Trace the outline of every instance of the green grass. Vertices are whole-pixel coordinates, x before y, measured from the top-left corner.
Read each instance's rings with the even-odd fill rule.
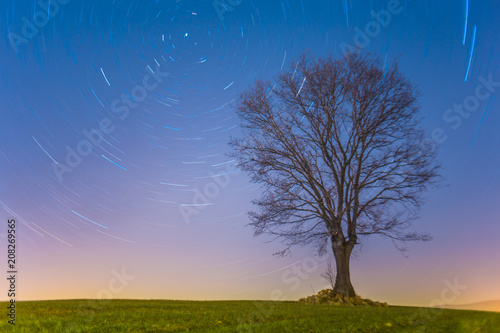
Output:
[[[64,332],[232,332],[368,332],[450,332],[456,333],[500,332],[500,313],[439,309],[404,307],[379,308],[323,305],[306,305],[295,302],[245,301],[177,301],[155,300],[62,300],[50,301],[16,302],[16,326],[7,323],[7,316],[3,315],[0,324],[0,332],[45,332],[49,333]],[[1,302],[0,307],[7,313],[7,302]]]

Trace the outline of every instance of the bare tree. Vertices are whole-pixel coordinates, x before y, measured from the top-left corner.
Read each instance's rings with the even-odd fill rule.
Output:
[[[253,201],[260,209],[248,213],[256,236],[265,233],[282,238],[285,249],[278,253],[285,255],[294,244],[315,244],[320,255],[324,254],[329,244],[332,248],[337,270],[334,291],[345,296],[354,296],[355,292],[350,280],[350,260],[353,249],[363,236],[378,234],[400,241],[429,240],[429,235],[406,231],[411,222],[415,219],[423,202],[421,193],[437,181],[439,167],[435,159],[435,152],[424,144],[423,131],[419,126],[417,98],[420,94],[400,71],[396,61],[385,68],[375,55],[355,53],[339,59],[315,59],[306,53],[293,62],[288,71],[276,78],[274,83],[259,80],[238,98],[236,110],[242,122],[243,138],[231,138],[232,156],[236,157],[241,168],[250,175],[252,182],[263,184],[263,193],[260,199]]]
[[[321,272],[321,277],[327,281],[333,290],[335,287],[336,273],[331,261],[329,261],[328,260],[326,269],[322,274]]]

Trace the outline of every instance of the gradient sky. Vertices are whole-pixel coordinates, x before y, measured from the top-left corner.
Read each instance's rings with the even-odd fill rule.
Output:
[[[3,221],[14,216],[18,222],[18,300],[72,298],[97,298],[105,294],[118,271],[133,277],[112,293],[113,298],[213,299],[271,299],[277,294],[286,299],[298,299],[328,286],[320,276],[326,259],[315,258],[312,247],[295,248],[291,257],[273,257],[282,245],[265,237],[254,238],[245,213],[260,192],[226,155],[229,136],[239,136],[239,122],[230,104],[257,78],[270,79],[288,68],[291,59],[308,49],[317,56],[342,56],[342,43],[354,45],[356,36],[373,18],[370,13],[388,9],[393,1],[311,0],[262,1],[240,0],[225,11],[210,0],[128,0],[124,1],[62,0],[49,12],[30,0],[4,0],[0,6],[0,26],[3,39],[0,49],[0,202]],[[402,70],[420,89],[423,124],[430,139],[434,131],[446,186],[426,193],[428,201],[413,229],[433,234],[433,242],[408,244],[408,257],[403,257],[389,240],[376,237],[366,239],[352,265],[352,280],[358,295],[394,304],[427,305],[440,299],[447,303],[467,303],[500,298],[500,176],[499,84],[485,87],[484,80],[498,82],[500,2],[496,1],[401,1],[385,26],[360,43],[362,50],[376,52],[387,65],[398,56]],[[57,174],[53,166],[67,165],[68,149],[86,149],[84,132],[101,127],[112,129],[71,171]],[[148,95],[127,104],[120,99],[143,92]],[[6,224],[0,232],[1,248],[6,251]],[[457,113],[452,108],[464,104],[473,111]],[[33,20],[39,23],[38,31],[28,31]],[[16,48],[14,34],[24,38]],[[0,290],[7,290],[6,280],[2,280]],[[463,289],[449,290],[457,282]],[[483,97],[475,100],[476,88]],[[143,90],[145,77],[150,90]]]

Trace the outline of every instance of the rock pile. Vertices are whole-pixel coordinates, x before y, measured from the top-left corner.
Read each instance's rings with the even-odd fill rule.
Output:
[[[335,294],[332,289],[324,289],[314,295],[299,299],[299,302],[307,304],[326,304],[335,305],[358,306],[385,307],[388,307],[387,303],[382,303],[370,300],[371,299],[364,299],[359,296],[351,297],[345,297],[339,294]]]

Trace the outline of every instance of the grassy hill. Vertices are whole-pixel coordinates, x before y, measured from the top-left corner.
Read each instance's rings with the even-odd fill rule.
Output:
[[[296,302],[246,301],[180,301],[158,300],[60,300],[58,301],[33,301],[16,303],[16,326],[8,324],[5,314],[0,324],[1,332],[146,332],[323,332],[451,332],[455,333],[486,332],[500,332],[500,313],[406,307],[365,307],[322,305],[308,305]],[[8,302],[1,302],[0,307],[6,309]]]

